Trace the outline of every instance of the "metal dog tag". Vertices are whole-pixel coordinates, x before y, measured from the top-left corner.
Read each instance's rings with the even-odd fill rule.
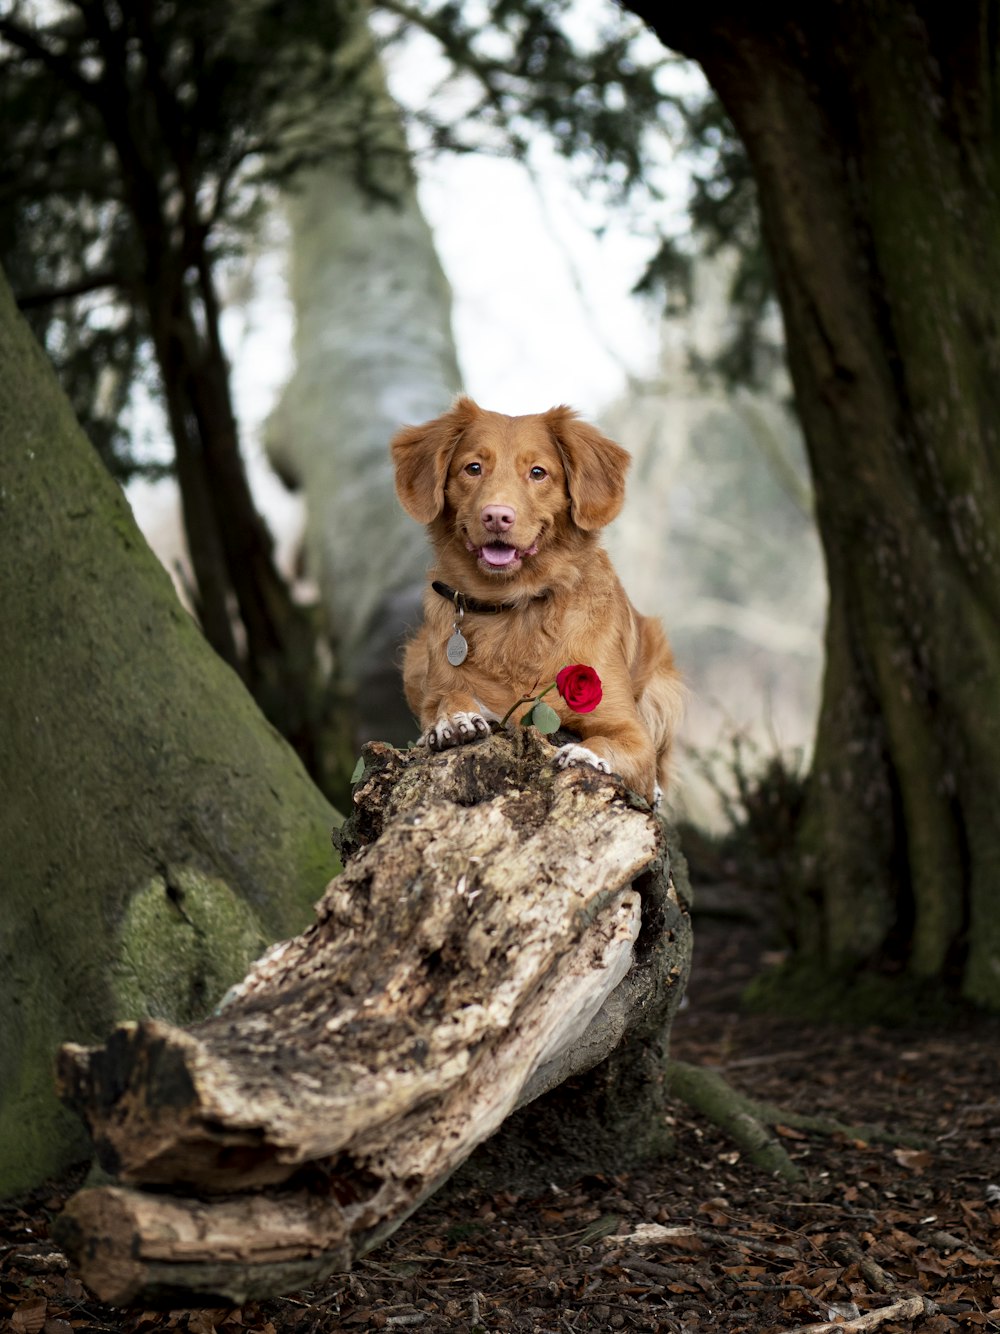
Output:
[[[461,665],[466,659],[468,652],[468,644],[456,623],[455,629],[446,646],[446,655],[450,664],[455,667]]]
[[[454,595],[454,602],[456,613],[456,618],[453,624],[453,632],[446,646],[446,655],[450,664],[455,667],[460,666],[465,660],[468,654],[468,644],[460,629],[465,613],[461,595],[456,591]]]

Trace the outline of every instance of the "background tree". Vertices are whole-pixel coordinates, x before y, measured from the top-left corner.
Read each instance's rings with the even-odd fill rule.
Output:
[[[337,867],[328,836],[336,815],[232,672],[208,646],[136,527],[125,500],[80,430],[39,348],[0,277],[0,593],[4,609],[4,668],[0,676],[0,839],[4,850],[0,886],[0,1193],[29,1187],[87,1153],[80,1126],[57,1107],[52,1082],[52,1054],[65,1039],[97,1040],[115,1020],[151,1014],[184,1022],[202,1015],[269,941],[303,928],[313,902]]]
[[[1000,1005],[1000,920],[994,892],[1000,845],[995,817],[1000,781],[1000,594],[997,509],[998,279],[997,5],[983,2],[944,14],[918,0],[796,6],[779,3],[753,10],[723,3],[668,11],[636,1],[629,5],[673,48],[699,61],[744,142],[758,188],[764,233],[785,322],[791,373],[809,452],[830,591],[824,691],[803,836],[805,880],[798,897],[797,938],[803,954],[840,970],[875,960],[925,981],[954,981],[968,999]]]
[[[267,453],[280,475],[305,497],[305,567],[317,582],[326,620],[337,629],[338,679],[351,696],[350,709],[356,743],[375,738],[402,744],[416,736],[416,725],[401,690],[400,655],[404,634],[419,620],[428,554],[425,532],[401,513],[396,497],[387,443],[401,422],[426,420],[443,412],[462,385],[451,327],[451,293],[418,201],[400,109],[389,94],[376,52],[371,49],[357,96],[345,96],[330,113],[349,120],[359,117],[362,105],[379,107],[377,119],[387,150],[370,167],[374,187],[362,183],[340,157],[303,173],[284,199],[290,227],[288,262],[289,288],[295,311],[294,370],[267,423]],[[358,42],[372,42],[365,27],[360,28]]]
[[[685,826],[685,848],[700,881],[718,874],[712,835],[706,845],[704,834],[733,824],[734,839],[743,829],[734,761],[754,786],[765,758],[800,774],[815,724],[821,676],[825,575],[813,514],[808,466],[783,364],[770,364],[781,343],[776,305],[768,313],[771,341],[746,335],[754,322],[734,303],[733,288],[741,264],[732,249],[694,259],[685,278],[692,300],[661,320],[661,352],[653,374],[632,379],[624,393],[600,412],[603,428],[628,446],[633,458],[625,509],[606,539],[618,570],[637,607],[662,615],[690,688],[672,812]],[[783,847],[781,872],[748,840],[738,879],[781,893],[790,862],[787,827],[772,815],[775,838]],[[729,382],[733,363],[753,368],[753,384]]]

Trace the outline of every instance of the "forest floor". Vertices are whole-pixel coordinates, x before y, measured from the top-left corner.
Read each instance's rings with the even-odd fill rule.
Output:
[[[805,1173],[802,1184],[786,1186],[751,1166],[720,1131],[680,1104],[672,1108],[677,1150],[671,1158],[626,1175],[590,1177],[536,1194],[445,1195],[431,1201],[350,1275],[333,1277],[319,1288],[229,1311],[157,1312],[112,1309],[94,1301],[48,1237],[51,1220],[78,1181],[64,1181],[0,1207],[0,1320],[15,1334],[144,1334],[167,1328],[182,1334],[324,1334],[328,1331],[416,1331],[420,1334],[573,1334],[604,1330],[747,1334],[794,1330],[903,1331],[1000,1330],[1000,1022],[980,1018],[932,1030],[848,1029],[745,1013],[740,993],[761,962],[767,943],[745,922],[696,921],[696,956],[687,1002],[672,1031],[675,1057],[714,1068],[750,1097],[853,1124],[876,1124],[891,1132],[886,1143],[779,1128],[782,1142]]]

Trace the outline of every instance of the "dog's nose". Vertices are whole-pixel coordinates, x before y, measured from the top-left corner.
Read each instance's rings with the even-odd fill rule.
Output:
[[[481,519],[485,528],[491,532],[498,533],[506,532],[514,525],[516,518],[516,513],[513,508],[497,504],[493,504],[484,507],[481,512]]]

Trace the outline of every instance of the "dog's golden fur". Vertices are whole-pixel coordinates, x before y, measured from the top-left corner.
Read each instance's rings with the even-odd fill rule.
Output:
[[[621,509],[629,454],[566,407],[516,418],[484,410],[463,396],[442,417],[398,431],[392,442],[397,492],[405,511],[427,527],[436,558],[432,576],[474,600],[513,605],[500,613],[468,612],[461,625],[470,650],[463,664],[453,667],[445,655],[457,613],[449,601],[428,588],[424,598],[425,621],[407,646],[404,663],[404,689],[429,745],[440,748],[476,739],[518,699],[545,689],[568,662],[592,665],[601,678],[604,697],[594,713],[575,714],[554,691],[545,697],[582,744],[561,748],[560,763],[590,763],[619,773],[630,787],[652,799],[657,788],[666,788],[671,744],[679,720],[683,691],[661,623],[634,611],[597,536]]]

